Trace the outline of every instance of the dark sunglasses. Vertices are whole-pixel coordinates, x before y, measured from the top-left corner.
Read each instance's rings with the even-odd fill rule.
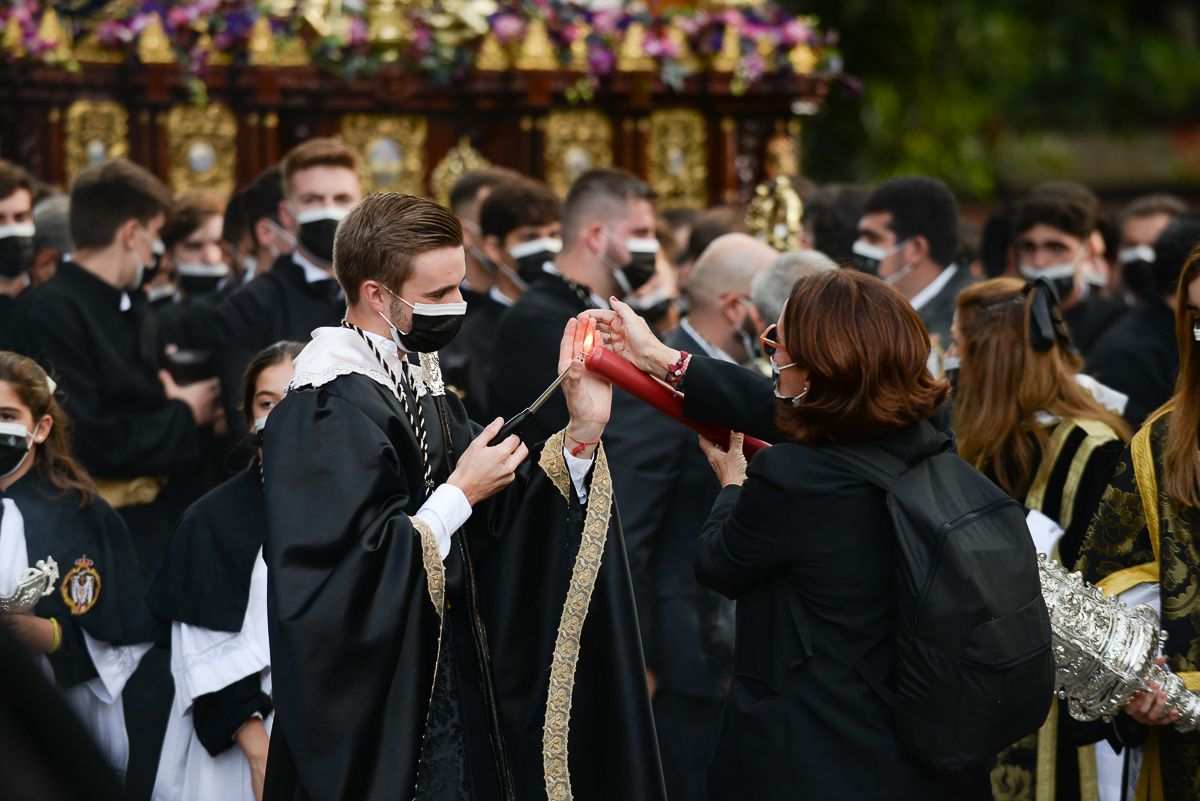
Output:
[[[780,350],[786,347],[782,344],[773,339],[777,329],[777,324],[773,323],[764,330],[759,339],[763,352],[766,357],[771,358]]]

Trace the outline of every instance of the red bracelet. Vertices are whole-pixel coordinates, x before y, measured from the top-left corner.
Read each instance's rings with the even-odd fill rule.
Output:
[[[686,371],[690,358],[690,354],[685,351],[680,351],[681,355],[676,363],[668,368],[664,381],[669,385],[675,387],[683,377]]]
[[[569,434],[569,432],[564,432],[566,437],[577,444],[569,449],[569,453],[575,457],[579,457],[587,447],[600,444],[600,440],[588,442],[578,440]]]

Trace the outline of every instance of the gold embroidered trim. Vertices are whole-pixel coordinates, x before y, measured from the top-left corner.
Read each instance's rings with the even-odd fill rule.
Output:
[[[1116,433],[1106,425],[1097,421],[1087,420],[1077,420],[1072,422],[1083,430],[1087,436],[1077,449],[1070,466],[1064,486],[1061,505],[1061,527],[1065,530],[1071,525],[1077,493],[1089,460],[1096,449],[1100,446],[1118,439]]]
[[[1059,457],[1067,439],[1073,427],[1068,421],[1057,425],[1050,438],[1048,445],[1048,451],[1026,497],[1025,507],[1042,511],[1049,477],[1055,463]]]
[[[569,801],[573,798],[568,761],[570,713],[581,636],[601,562],[608,532],[613,498],[612,482],[605,453],[601,445],[597,450],[582,536],[564,603],[551,663],[543,735],[543,764],[547,801]],[[547,441],[539,464],[566,498],[571,486],[562,451],[562,431]]]
[[[1077,753],[1080,776],[1080,795],[1081,801],[1099,801],[1098,779],[1094,743],[1077,749]]]
[[[549,437],[543,447],[539,460],[539,465],[551,482],[559,491],[565,500],[569,503],[572,486],[571,478],[563,454],[566,430],[564,429]]]
[[[1098,582],[1097,586],[1110,596],[1117,595],[1141,583],[1160,583],[1160,545],[1158,491],[1156,474],[1150,439],[1152,424],[1157,416],[1144,425],[1133,438],[1130,447],[1136,485],[1140,496],[1154,558],[1152,562],[1136,565],[1114,572]]]
[[[436,538],[430,526],[424,521],[415,516],[410,518],[413,527],[419,534],[422,553],[422,558],[426,574],[428,595],[440,619],[443,614],[445,591],[445,567],[441,557]]]

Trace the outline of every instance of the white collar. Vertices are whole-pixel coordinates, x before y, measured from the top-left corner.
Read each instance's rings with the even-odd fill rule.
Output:
[[[1129,399],[1127,395],[1103,384],[1091,376],[1083,373],[1075,374],[1076,383],[1091,394],[1094,399],[1110,412],[1119,416],[1123,415]],[[1044,410],[1040,410],[1034,413],[1035,419],[1040,425],[1049,426],[1059,422],[1061,418]]]
[[[736,360],[724,351],[708,342],[691,324],[689,319],[685,316],[680,323],[681,328],[698,343],[707,356],[723,361],[736,364]]]
[[[943,269],[939,275],[909,301],[914,310],[918,311],[941,292],[956,273],[958,269],[957,265],[951,264]]]
[[[390,336],[386,337],[371,331],[364,329],[363,330],[367,337],[378,347],[384,350],[385,353],[396,356],[400,350],[396,342]]]
[[[119,311],[124,312],[129,311],[132,305],[131,299],[127,291],[122,291],[119,304]]]
[[[503,293],[496,285],[492,285],[488,291],[488,297],[497,303],[505,307],[510,307],[516,302]]]
[[[334,277],[330,270],[324,269],[320,267],[300,253],[299,249],[292,252],[292,258],[294,263],[302,269],[306,281],[310,284],[328,280],[333,280]]]
[[[288,390],[306,387],[320,387],[342,376],[353,373],[363,375],[388,389],[399,399],[397,389],[370,349],[360,336],[351,329],[340,327],[322,327],[312,331],[312,340],[294,360],[295,373]],[[365,332],[372,343],[376,344],[392,371],[399,377],[403,374],[397,347],[391,340],[370,332]],[[408,369],[417,397],[426,394],[425,370],[420,366],[410,364]]]

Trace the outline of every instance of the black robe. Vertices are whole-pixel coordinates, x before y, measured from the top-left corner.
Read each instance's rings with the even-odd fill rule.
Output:
[[[212,313],[217,343],[215,354],[217,375],[221,380],[223,401],[231,433],[236,441],[246,434],[244,414],[240,408],[243,376],[248,363],[259,351],[282,340],[307,342],[317,327],[337,325],[344,315],[345,302],[336,281],[331,277],[327,280],[309,283],[303,270],[288,253],[278,257],[271,269],[225,295]]]
[[[146,598],[153,612],[161,618],[218,631],[237,632],[243,629],[256,557],[266,535],[266,519],[260,466],[257,462],[199,499],[187,510],[171,540]],[[236,732],[255,712],[265,717],[272,709],[270,696],[263,691],[261,677],[255,673],[214,692],[199,696],[193,703],[193,724],[202,745],[214,756],[234,745]]]
[[[1129,401],[1124,414],[1125,419],[1135,428],[1139,427],[1150,414],[1170,399],[1179,367],[1179,355],[1175,335],[1175,315],[1168,305],[1157,299],[1147,299],[1118,320],[1099,338],[1088,357],[1087,364],[1088,372],[1103,383],[1129,396]]]
[[[452,342],[440,355],[446,382],[458,391],[471,419],[489,423],[497,414],[489,400],[487,379],[489,368],[493,361],[500,322],[510,307],[497,301],[489,295],[479,297],[470,304],[461,329]]]
[[[320,387],[293,390],[272,414],[266,430],[269,608],[276,715],[268,780],[269,799],[462,798],[462,787],[429,787],[425,777],[446,775],[447,759],[437,759],[429,741],[439,742],[451,764],[464,753],[472,797],[499,798],[487,709],[497,700],[519,799],[545,797],[540,738],[553,646],[582,524],[578,500],[570,501],[530,458],[513,488],[476,507],[443,564],[433,544],[431,554],[411,521],[425,498],[416,440],[399,403],[389,389],[362,375],[350,373]],[[587,620],[573,697],[570,756],[577,797],[589,797],[589,786],[608,788],[606,798],[661,798],[661,778],[621,538],[610,534]],[[474,640],[483,634],[472,612],[471,584],[476,566],[465,561],[459,545],[465,534],[479,564],[479,611],[486,617],[496,684],[491,691],[491,671],[480,663]],[[433,399],[423,398],[433,476],[440,484],[450,472]],[[455,396],[445,397],[446,421],[456,458],[478,432]],[[641,754],[622,768],[613,768],[612,748]],[[446,603],[444,623],[433,599],[441,580]],[[526,748],[532,726],[539,745]],[[531,575],[525,565],[543,564]],[[444,677],[447,659],[455,669]],[[431,693],[436,663],[438,684]]]
[[[164,639],[165,629],[152,617],[145,603],[145,587],[129,534],[120,516],[100,498],[80,509],[78,493],[59,493],[34,469],[0,496],[13,500],[23,517],[28,562],[32,564],[51,555],[59,565],[60,577],[54,592],[39,601],[32,613],[41,617],[55,617],[61,626],[62,642],[58,651],[48,656],[57,683],[63,687],[74,687],[98,676],[82,635],[85,630],[92,638],[116,645],[128,645]],[[122,696],[129,742],[129,758],[126,771],[126,788],[130,798],[148,797],[154,778],[171,695],[163,695],[156,671],[165,671],[166,665],[155,663],[152,649],[128,683]],[[68,605],[70,572],[78,566],[81,572],[92,570],[100,577],[94,603],[81,613]]]
[[[1072,341],[1087,361],[1101,336],[1113,326],[1128,311],[1128,307],[1119,301],[1101,296],[1094,287],[1088,287],[1089,293],[1080,303],[1068,310],[1063,311],[1062,316],[1069,330]]]
[[[194,475],[201,458],[201,436],[188,405],[180,400],[168,400],[158,379],[159,366],[156,329],[143,293],[130,293],[130,309],[121,311],[122,292],[77,265],[65,261],[50,281],[23,294],[13,326],[15,350],[38,361],[58,383],[57,393],[72,421],[74,453],[97,479],[126,480],[146,476],[167,477],[168,483],[153,503],[118,509],[127,524],[144,569],[153,572],[172,527],[184,509],[200,492]]]

